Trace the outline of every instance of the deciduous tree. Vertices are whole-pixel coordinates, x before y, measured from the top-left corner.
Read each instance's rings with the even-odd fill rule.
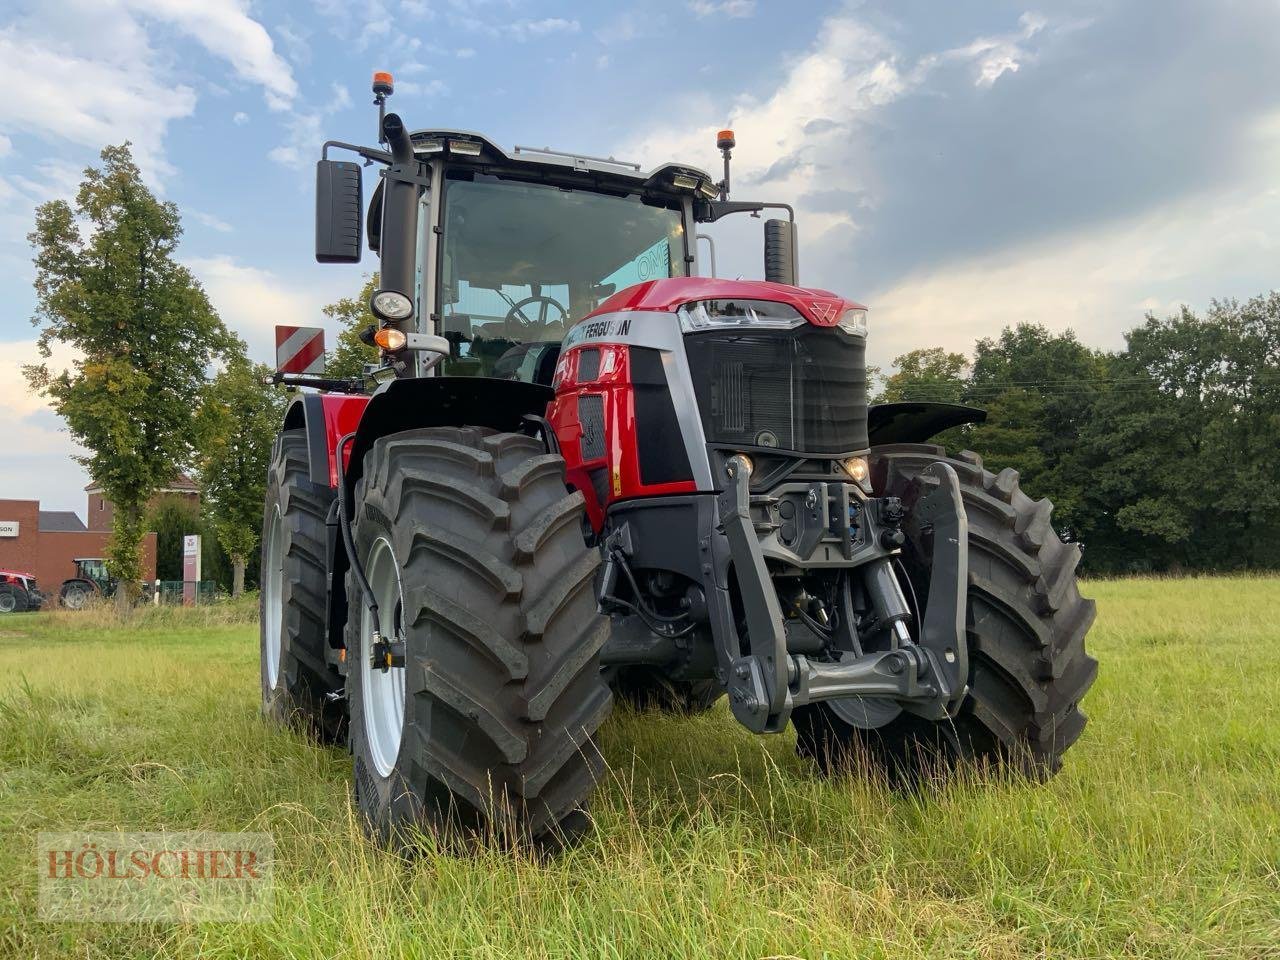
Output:
[[[198,469],[203,491],[203,507],[209,522],[232,563],[232,594],[237,597],[243,592],[246,566],[259,545],[266,480],[273,443],[283,417],[284,397],[263,384],[271,372],[267,366],[250,364],[242,351],[232,354],[224,368],[214,377],[204,396],[197,419]]]
[[[46,359],[54,342],[70,346],[79,356],[71,369],[58,372],[41,363],[24,369],[31,386],[47,395],[74,438],[90,452],[81,461],[115,506],[113,532],[108,551],[111,570],[126,586],[138,582],[144,508],[154,493],[191,459],[192,421],[210,363],[230,344],[229,336],[196,279],[173,258],[182,231],[177,206],[157,199],[145,184],[126,144],[104,148],[101,167],[87,168],[73,206],[59,199],[37,207],[35,229],[28,237],[35,250],[38,344]],[[121,589],[120,604],[127,605],[132,589]]]
[[[377,349],[360,340],[360,334],[371,326],[376,327],[380,324],[369,309],[369,301],[378,283],[378,274],[374,273],[367,281],[357,298],[343,298],[323,308],[325,315],[341,324],[342,328],[338,335],[336,347],[329,357],[325,370],[325,376],[340,378],[352,378],[361,376],[365,364],[377,364],[379,356]]]

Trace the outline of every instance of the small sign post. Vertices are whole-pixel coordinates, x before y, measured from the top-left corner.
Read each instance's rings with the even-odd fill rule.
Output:
[[[201,537],[197,535],[184,535],[183,540],[183,606],[191,606],[197,602],[199,583],[201,576]]]
[[[324,365],[324,332],[322,328],[277,325],[275,329],[277,369],[280,373],[319,375],[323,373]]]

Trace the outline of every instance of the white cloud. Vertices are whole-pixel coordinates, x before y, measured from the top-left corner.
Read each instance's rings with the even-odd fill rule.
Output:
[[[274,362],[274,327],[278,324],[286,324],[327,327],[327,342],[331,348],[338,329],[329,324],[321,312],[323,306],[351,292],[353,282],[349,271],[337,270],[330,273],[332,280],[323,286],[291,283],[270,271],[243,264],[226,254],[212,257],[183,260],[201,283],[222,320],[247,342],[251,359],[268,363]]]
[[[1223,278],[1251,275],[1274,278],[1273,265],[1280,260],[1280,237],[1273,228],[1280,219],[1280,190],[1263,174],[1229,190],[1200,195],[1108,226],[1092,226],[1065,236],[1048,237],[1032,245],[918,271],[869,296],[873,334],[870,346],[878,363],[925,343],[969,353],[978,332],[987,335],[1022,321],[1038,322],[1056,330],[1072,327],[1084,342],[1113,349],[1123,347],[1122,333],[1139,324],[1148,309],[1163,316],[1185,303],[1202,310],[1211,298],[1224,295]],[[1280,161],[1280,137],[1269,154]],[[1264,292],[1250,287],[1242,296]]]
[[[183,211],[184,215],[213,230],[223,233],[233,232],[233,227],[229,224],[215,215],[188,207]]]
[[[276,111],[288,109],[299,92],[289,64],[277,54],[270,36],[264,27],[249,15],[247,4],[234,0],[121,0],[122,6],[142,16],[167,22],[188,35],[211,53],[228,61],[243,79],[261,86],[268,106]]]
[[[448,93],[449,86],[439,79],[433,79],[427,82],[407,81],[398,82],[397,89],[399,93],[422,98],[429,98],[438,97]]]
[[[238,126],[242,126],[248,123],[250,119],[249,115],[242,111],[237,111],[232,118],[234,124]]]
[[[275,29],[289,58],[296,64],[302,65],[309,64],[311,59],[311,52],[308,39],[304,32],[297,31],[287,24],[280,24]]]
[[[30,389],[21,369],[23,365],[44,362],[55,372],[67,368],[77,356],[67,348],[55,348],[53,356],[47,360],[39,356],[35,339],[0,343],[0,421],[6,425],[5,456],[0,458],[0,487],[6,497],[40,500],[43,509],[84,509],[82,488],[88,481],[87,475],[70,457],[84,452],[64,429],[44,398]]]
[[[505,29],[519,40],[528,37],[539,37],[557,33],[577,33],[581,27],[577,20],[570,20],[556,17],[536,20],[521,20],[508,25]]]
[[[754,15],[756,8],[756,0],[689,0],[689,7],[696,16],[703,18],[714,16],[722,16],[730,18],[746,18]]]
[[[0,89],[12,92],[0,102],[0,130],[29,132],[51,141],[67,141],[96,149],[107,143],[131,139],[139,165],[153,179],[173,172],[164,157],[163,142],[169,122],[192,115],[196,102],[195,83],[179,81],[166,59],[151,46],[146,27],[156,21],[180,30],[213,55],[228,62],[240,79],[262,86],[269,107],[286,109],[298,91],[289,65],[274,53],[270,37],[239,0],[103,0],[94,5],[68,0],[49,0],[0,29]],[[32,77],[40,77],[43,88],[53,92],[54,101],[29,95]]]
[[[896,108],[908,97],[996,97],[987,91],[1039,69],[1045,44],[1083,26],[1026,15],[1009,31],[919,56],[908,56],[890,39],[853,15],[843,14],[824,21],[810,50],[792,61],[776,86],[762,97],[740,96],[727,105],[706,97],[685,99],[680,118],[643,129],[616,154],[651,165],[672,160],[700,163],[718,175],[713,133],[723,125],[736,129],[735,197],[789,200],[798,207],[804,282],[840,291],[872,306],[872,360],[881,364],[909,348],[937,344],[968,353],[976,339],[1019,321],[1041,322],[1055,329],[1073,327],[1087,342],[1116,347],[1123,331],[1140,322],[1146,305],[1164,309],[1183,301],[1203,308],[1213,296],[1249,296],[1276,282],[1274,264],[1280,261],[1280,195],[1273,173],[1280,161],[1280,117],[1258,124],[1251,137],[1232,149],[1239,161],[1217,181],[1180,190],[1126,213],[1103,211],[1076,218],[1068,206],[1057,221],[1031,222],[1008,209],[993,212],[990,222],[1016,225],[992,238],[983,211],[969,211],[977,254],[964,257],[963,230],[949,246],[934,245],[925,253],[874,261],[894,271],[851,289],[850,275],[863,266],[855,258],[860,251],[875,257],[886,234],[881,205],[901,210],[900,191],[912,189],[878,158],[886,141],[912,133],[929,147],[929,138],[905,127],[912,118]],[[716,237],[721,275],[761,276],[759,222],[730,218],[702,229]],[[1014,139],[987,144],[993,155],[1035,149]],[[907,208],[928,240],[929,212]]]
[[[336,112],[350,107],[352,102],[350,94],[347,87],[341,84],[333,83],[331,86],[332,94],[332,98],[328,106],[329,112]]]
[[[12,152],[12,142],[10,138],[1,134],[0,135],[0,157],[4,157],[8,155]]]
[[[268,158],[283,166],[295,169],[303,169],[323,141],[322,124],[323,113],[311,111],[301,111],[294,114],[285,126],[289,141],[268,151]]]
[[[124,64],[71,53],[10,27],[0,31],[0,89],[12,92],[0,100],[0,127],[34,133],[51,140],[66,139],[91,149],[130,138],[139,164],[152,176],[172,171],[163,158],[163,138],[169,121],[192,115],[197,97],[189,86],[167,83],[146,60]],[[43,99],[18,92],[29,90],[32,76],[39,76],[48,89],[58,91],[57,110]]]
[[[990,87],[1005,73],[1016,73],[1024,63],[1034,58],[1023,44],[1041,32],[1048,24],[1044,18],[1036,14],[1024,13],[1019,20],[1019,30],[1015,32],[979,38],[967,45],[944,52],[938,59],[942,60],[965,61],[972,63],[975,69],[975,86]]]
[[[476,51],[472,48],[468,47],[464,47],[459,49],[455,52],[455,56],[459,59],[469,59],[475,57]]]

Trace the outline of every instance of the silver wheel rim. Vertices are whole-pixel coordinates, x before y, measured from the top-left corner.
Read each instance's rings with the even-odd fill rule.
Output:
[[[279,684],[280,666],[282,658],[283,616],[282,590],[283,584],[283,523],[279,507],[275,506],[268,533],[265,568],[262,572],[264,618],[262,626],[264,637],[264,651],[269,689],[275,690]]]
[[[16,596],[12,593],[7,592],[5,593],[0,593],[0,613],[11,613],[16,609],[17,603]]]
[[[400,749],[404,724],[405,692],[405,670],[402,666],[376,670],[371,664],[373,623],[368,607],[364,606],[361,613],[360,667],[365,734],[372,762],[381,776],[388,777],[394,768]],[[385,538],[379,537],[371,549],[366,567],[366,576],[378,607],[381,628],[387,640],[403,637],[399,614],[402,597],[399,568],[393,549]]]
[[[66,606],[70,609],[77,610],[82,609],[86,601],[86,592],[81,587],[72,587],[67,591],[64,601]]]

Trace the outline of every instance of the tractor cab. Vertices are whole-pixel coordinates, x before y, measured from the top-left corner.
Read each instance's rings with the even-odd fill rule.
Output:
[[[412,249],[414,307],[418,317],[430,318],[430,332],[449,341],[449,354],[438,366],[440,373],[550,384],[561,342],[568,330],[615,292],[644,281],[689,276],[696,265],[694,202],[716,191],[708,174],[685,166],[667,165],[645,174],[637,164],[519,147],[507,152],[486,138],[470,132],[426,130],[408,136],[423,188],[416,199],[418,227]],[[394,192],[385,176],[373,196],[366,225],[369,247],[387,259],[406,259],[411,248],[383,241],[385,208]]]

